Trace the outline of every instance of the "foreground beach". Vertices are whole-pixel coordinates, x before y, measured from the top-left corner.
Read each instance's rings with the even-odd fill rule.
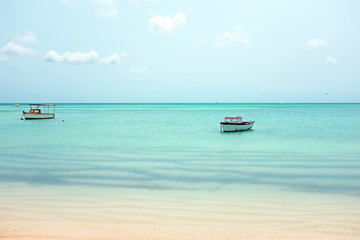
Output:
[[[322,195],[314,193],[288,194],[261,189],[242,188],[243,192],[236,192],[230,193],[225,190],[217,191],[213,194],[202,192],[196,192],[189,197],[188,193],[178,192],[169,196],[167,191],[106,191],[99,189],[92,189],[86,192],[81,188],[73,189],[64,195],[65,189],[61,187],[50,188],[46,187],[21,186],[16,183],[0,189],[2,196],[0,202],[0,239],[133,239],[137,240],[164,239],[260,239],[323,239],[331,240],[360,239],[360,202],[358,197],[331,195]],[[261,195],[266,197],[260,198],[258,191],[262,191]],[[26,191],[21,192],[17,191],[18,187]],[[232,199],[224,198],[225,194]]]

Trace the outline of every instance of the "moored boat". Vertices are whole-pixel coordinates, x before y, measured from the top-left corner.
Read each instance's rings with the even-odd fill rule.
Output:
[[[243,131],[248,130],[252,128],[255,122],[256,121],[249,121],[243,122],[241,117],[237,116],[239,117],[225,117],[225,121],[220,123],[220,127],[222,131],[226,132]]]
[[[36,119],[50,119],[55,118],[55,104],[28,104],[30,105],[30,109],[29,112],[27,112],[23,111],[23,115],[25,119],[25,120]],[[53,111],[54,112],[50,112],[50,107],[52,107]]]

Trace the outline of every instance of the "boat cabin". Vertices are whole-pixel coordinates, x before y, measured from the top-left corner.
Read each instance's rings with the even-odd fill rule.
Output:
[[[238,116],[239,117],[225,117],[225,122],[230,123],[242,123],[242,117]]]
[[[30,113],[39,114],[41,114],[41,110],[39,109],[30,109]]]

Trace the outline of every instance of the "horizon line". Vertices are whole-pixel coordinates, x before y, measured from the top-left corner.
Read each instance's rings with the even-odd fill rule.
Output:
[[[360,104],[360,102],[51,102],[54,104]],[[49,102],[39,102],[35,103],[31,102],[1,102],[0,104],[49,104]]]

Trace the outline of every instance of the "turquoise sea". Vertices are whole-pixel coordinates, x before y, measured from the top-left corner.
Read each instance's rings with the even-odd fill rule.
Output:
[[[20,186],[49,187],[65,186],[70,193],[73,188],[98,188],[102,190],[129,190],[133,192],[145,190],[158,191],[166,191],[170,195],[180,190],[186,195],[199,191],[211,193],[224,188],[235,191],[244,186],[252,188],[270,188],[280,192],[314,192],[322,194],[332,194],[360,196],[360,104],[56,104],[56,119],[46,120],[20,120],[22,110],[28,110],[26,103],[16,107],[12,104],[0,104],[0,185],[23,184]],[[245,132],[221,133],[219,124],[225,116],[242,116],[244,120],[256,120],[253,129]]]

